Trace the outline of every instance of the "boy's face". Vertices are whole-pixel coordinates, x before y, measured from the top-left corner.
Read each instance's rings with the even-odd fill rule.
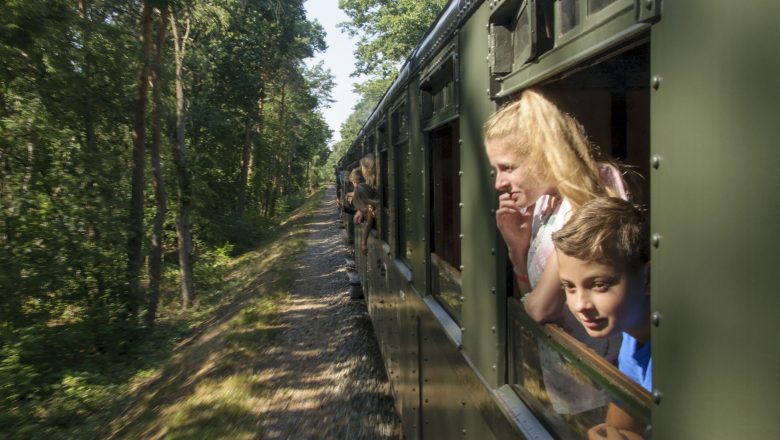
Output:
[[[649,304],[645,270],[630,273],[614,266],[593,261],[587,261],[569,256],[557,250],[560,280],[566,293],[566,302],[571,312],[582,324],[591,337],[604,338],[624,331],[641,341],[649,337]]]

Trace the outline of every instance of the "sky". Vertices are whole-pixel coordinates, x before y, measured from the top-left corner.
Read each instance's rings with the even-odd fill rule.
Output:
[[[338,0],[309,0],[304,3],[307,11],[307,17],[311,20],[315,19],[320,22],[327,34],[326,39],[328,49],[306,63],[312,65],[323,59],[325,66],[334,75],[335,87],[332,92],[332,96],[335,102],[328,108],[324,109],[325,120],[333,132],[332,142],[336,143],[340,139],[339,132],[340,126],[352,112],[353,107],[357,101],[358,95],[354,93],[352,84],[359,79],[350,77],[354,69],[355,60],[353,55],[355,42],[335,26],[339,23],[347,21],[348,17],[338,7]]]

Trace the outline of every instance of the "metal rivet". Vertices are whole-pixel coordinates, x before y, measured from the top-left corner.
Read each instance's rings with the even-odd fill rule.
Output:
[[[656,405],[660,404],[663,394],[659,389],[655,389],[652,393],[653,397],[653,400]]]
[[[494,177],[495,175],[495,170],[492,170],[491,168],[490,173],[491,177]]]
[[[652,10],[653,4],[653,0],[645,0],[645,5],[646,9],[651,10]]]
[[[459,234],[459,238],[462,240],[464,238],[464,234]]]
[[[653,233],[651,237],[651,242],[653,247],[658,248],[659,248],[661,239],[663,237],[658,233]]]
[[[663,79],[661,76],[657,75],[654,75],[652,79],[652,85],[653,89],[658,90]]]
[[[460,265],[459,268],[462,272],[464,269],[464,265]]]
[[[465,435],[467,431],[465,430],[467,429],[463,429],[462,432],[463,435]]]
[[[497,368],[496,364],[493,364],[492,366],[492,370],[496,370]]]
[[[651,319],[654,326],[657,327],[660,325],[661,317],[661,313],[657,311],[656,311],[652,313]]]
[[[463,142],[463,139],[459,139],[458,142],[460,144],[464,143]]]
[[[464,205],[461,201],[459,204],[459,208],[463,208]]]
[[[495,255],[495,248],[491,248],[490,251],[491,255]]]
[[[490,211],[491,215],[495,215],[496,210],[495,209],[491,209]]]
[[[464,170],[459,170],[458,175],[461,176],[462,176],[464,172],[462,171]]]
[[[462,327],[460,328],[461,332],[465,332],[466,328],[465,330],[465,327]]]
[[[654,154],[651,159],[651,166],[655,169],[659,169],[661,161],[661,156],[657,154]]]
[[[496,328],[495,326],[491,326],[491,330],[494,334],[496,332]]]
[[[496,287],[491,287],[491,293],[494,294],[496,293]]]
[[[463,296],[461,296],[459,297],[460,301],[464,301],[465,299],[465,297]]]
[[[486,89],[486,95],[490,95],[490,89]]]

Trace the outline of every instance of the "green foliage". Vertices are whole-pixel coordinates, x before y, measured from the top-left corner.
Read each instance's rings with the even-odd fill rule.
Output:
[[[367,75],[380,78],[392,77],[423,36],[447,2],[447,0],[418,1],[412,0],[339,0],[339,6],[351,20],[340,24],[352,37],[359,36],[355,55],[357,60],[355,75]]]
[[[141,2],[135,1],[10,0],[0,6],[0,250],[0,430],[21,437],[90,437],[103,421],[92,416],[131,377],[161,357],[200,311],[180,312],[176,250],[176,178],[170,152],[175,107],[172,38],[169,32],[162,68],[164,178],[169,194],[160,320],[154,330],[144,328],[127,311],[127,243],[132,161],[131,129],[139,68]],[[223,284],[232,256],[253,248],[271,236],[280,220],[307,194],[315,177],[313,166],[326,160],[330,134],[320,111],[330,100],[333,78],[321,65],[306,69],[303,60],[325,47],[322,26],[305,18],[302,0],[282,2],[271,0],[150,2],[156,9],[171,6],[180,38],[190,29],[183,69],[185,81],[187,169],[191,179],[191,229],[195,237],[195,279],[201,307],[218,303],[228,292],[214,290]],[[248,205],[240,210],[242,148],[248,140],[253,158],[246,189]],[[146,236],[154,213],[153,188],[146,178]],[[59,425],[68,426],[70,435],[57,435]]]

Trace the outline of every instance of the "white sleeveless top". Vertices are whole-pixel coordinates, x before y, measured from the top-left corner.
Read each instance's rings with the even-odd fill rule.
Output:
[[[535,203],[532,221],[531,241],[529,247],[527,262],[528,277],[530,286],[535,288],[554,249],[551,235],[562,228],[571,216],[572,208],[570,201],[565,198],[559,199],[551,214],[543,217],[541,211],[543,206],[549,205],[552,195],[543,195]],[[628,200],[628,195],[625,184],[620,173],[614,166],[600,162],[599,167],[603,184],[615,190],[621,198]]]

